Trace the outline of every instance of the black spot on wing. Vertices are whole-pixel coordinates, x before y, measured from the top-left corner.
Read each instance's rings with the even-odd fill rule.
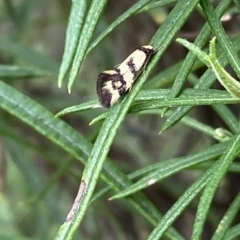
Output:
[[[109,108],[111,104],[112,94],[110,90],[108,89],[104,89],[104,86],[109,80],[110,82],[113,75],[109,74],[103,72],[99,74],[97,82],[97,93],[99,100],[100,104],[104,107],[107,108]]]
[[[113,85],[117,85],[116,89],[118,90],[120,96],[121,96],[127,91],[126,86],[126,82],[121,74],[119,69],[117,68],[116,67],[116,72],[118,73],[117,77],[114,79],[113,84]],[[121,84],[118,83],[120,82]]]
[[[99,94],[99,100],[101,104],[104,108],[109,108],[111,106],[112,92],[108,91],[109,90],[104,90],[101,94],[100,96]]]
[[[130,71],[134,76],[134,79],[136,79],[139,74],[137,73],[139,72],[136,68],[134,61],[133,57],[132,59],[131,57],[130,59],[127,63],[128,66]]]
[[[117,91],[121,97],[126,91],[126,83],[121,75],[118,70],[115,71],[117,72],[113,74],[105,73],[103,72],[99,74],[97,82],[97,93],[99,100],[99,101],[103,107],[108,108],[112,105],[111,104],[112,97],[115,91]]]

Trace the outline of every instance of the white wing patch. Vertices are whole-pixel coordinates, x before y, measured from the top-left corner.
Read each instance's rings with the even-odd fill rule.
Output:
[[[111,105],[110,103],[111,107],[114,103],[118,102],[117,101],[120,97],[120,96],[119,92],[115,90],[115,91],[112,92]]]

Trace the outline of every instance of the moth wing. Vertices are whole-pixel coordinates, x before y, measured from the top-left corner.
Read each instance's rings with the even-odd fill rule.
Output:
[[[116,88],[115,83],[118,83],[121,76],[119,76],[119,74],[117,71],[113,70],[108,70],[110,71],[106,71],[99,74],[97,82],[97,92],[99,100],[99,101],[104,108],[108,108],[112,106],[119,98],[121,96],[121,92],[118,88],[122,86],[117,87]]]
[[[136,50],[129,56],[120,64],[115,67],[115,70],[111,70],[105,71],[99,74],[97,82],[97,91],[98,97],[100,102],[103,107],[108,108],[114,104],[126,91],[131,90],[133,84],[140,74],[145,68],[151,56],[155,51],[152,46],[148,45],[140,47]]]

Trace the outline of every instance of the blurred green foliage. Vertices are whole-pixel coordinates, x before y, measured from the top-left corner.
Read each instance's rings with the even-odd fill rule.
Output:
[[[239,218],[239,180],[240,166],[237,160],[240,150],[239,99],[234,99],[219,85],[213,72],[197,60],[195,56],[174,41],[174,36],[186,38],[207,51],[211,35],[217,35],[217,55],[221,63],[231,75],[237,78],[240,66],[238,57],[240,32],[239,4],[238,0],[206,1],[169,0],[159,1],[109,1],[104,0],[88,1],[5,0],[0,3],[0,148],[0,240],[54,239],[132,239],[201,239],[238,239],[240,235]],[[96,102],[96,82],[98,74],[105,69],[112,69],[138,47],[150,42],[158,51],[135,87],[111,109],[109,115],[104,109],[92,108],[91,104]],[[77,230],[73,235],[59,231],[76,197],[86,162],[93,168],[92,175],[88,167],[84,174],[93,178],[97,182],[92,201],[87,202],[83,220]],[[76,112],[56,119],[55,114],[69,107],[80,105]],[[218,128],[224,128],[229,134],[221,144],[214,138]],[[94,118],[106,121],[88,126]],[[98,158],[104,160],[103,171],[97,162]],[[217,21],[224,13],[230,20]],[[101,177],[94,173],[94,166],[100,170]],[[177,11],[182,8],[184,15]],[[212,1],[217,14],[212,9]],[[94,189],[95,182],[89,184]],[[96,144],[102,140],[101,147]],[[145,89],[138,94],[139,89]]]

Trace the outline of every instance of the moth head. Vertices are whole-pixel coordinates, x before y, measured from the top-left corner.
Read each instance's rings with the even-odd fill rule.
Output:
[[[150,45],[146,45],[142,46],[142,48],[149,49],[150,50],[154,50],[154,48]]]

